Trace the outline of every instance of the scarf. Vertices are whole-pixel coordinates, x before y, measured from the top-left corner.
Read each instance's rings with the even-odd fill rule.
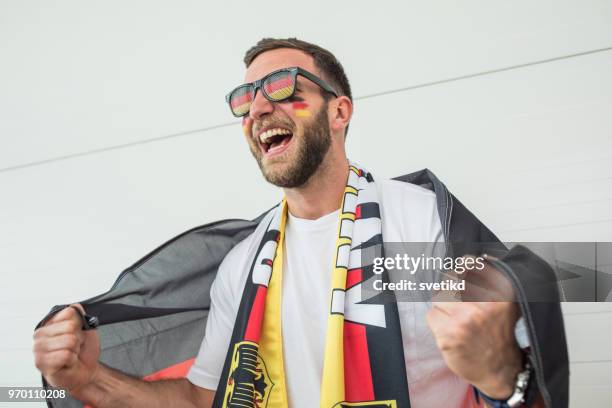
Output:
[[[398,309],[395,302],[375,302],[361,303],[361,283],[374,276],[372,265],[362,265],[361,249],[379,245],[382,254],[382,226],[377,191],[372,174],[351,164],[341,206],[333,267],[329,312],[327,322],[320,404],[320,408],[363,407],[410,408]],[[217,408],[281,408],[289,406],[284,371],[281,320],[283,246],[287,214],[287,204],[284,200],[274,209],[251,266],[241,301],[223,370],[213,405]],[[383,280],[389,278],[383,273]],[[312,407],[318,403],[312,400]]]

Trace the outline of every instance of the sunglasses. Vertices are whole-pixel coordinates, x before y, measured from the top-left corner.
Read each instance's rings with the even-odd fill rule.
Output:
[[[297,76],[300,75],[310,80],[326,91],[338,97],[337,93],[328,83],[309,72],[299,67],[291,67],[277,70],[270,73],[258,80],[251,83],[244,84],[239,86],[226,95],[226,102],[229,104],[232,114],[237,117],[242,117],[248,114],[252,103],[255,98],[258,89],[261,89],[262,93],[266,99],[272,102],[278,102],[286,100],[292,97],[295,93],[297,86]]]

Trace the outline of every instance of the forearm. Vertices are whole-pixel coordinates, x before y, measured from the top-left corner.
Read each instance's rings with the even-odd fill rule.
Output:
[[[91,383],[76,390],[71,390],[72,396],[91,406],[98,408],[115,407],[120,406],[134,408],[142,407],[151,408],[161,407],[194,408],[198,406],[194,389],[190,382],[186,379],[168,380],[148,382],[126,375],[100,364]]]

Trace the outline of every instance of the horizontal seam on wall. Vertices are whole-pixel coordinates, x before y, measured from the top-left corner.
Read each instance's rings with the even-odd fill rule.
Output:
[[[355,97],[354,100],[360,100],[423,88],[488,75],[514,70],[547,63],[559,61],[592,54],[604,52],[612,50],[612,46],[608,47],[591,50],[520,64],[454,77],[444,79],[376,93]],[[96,149],[56,157],[22,164],[0,168],[0,172],[7,172],[69,159],[111,151],[159,141],[211,130],[237,125],[240,122],[232,122],[191,130],[185,131],[167,135]]]

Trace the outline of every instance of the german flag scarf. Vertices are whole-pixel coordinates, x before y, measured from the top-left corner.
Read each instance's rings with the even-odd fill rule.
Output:
[[[351,164],[339,215],[338,232],[334,260],[327,326],[320,404],[320,408],[363,407],[373,408],[380,407],[409,407],[408,389],[397,305],[393,302],[371,302],[361,304],[361,283],[373,276],[372,265],[362,265],[361,249],[372,246],[382,247],[382,228],[376,186],[370,173]],[[283,358],[292,358],[283,354],[281,319],[283,241],[287,216],[287,205],[285,200],[275,208],[252,264],[239,308],[228,352],[215,398],[213,407],[270,408],[288,408],[288,403]],[[312,406],[316,406],[318,401],[312,401]]]

